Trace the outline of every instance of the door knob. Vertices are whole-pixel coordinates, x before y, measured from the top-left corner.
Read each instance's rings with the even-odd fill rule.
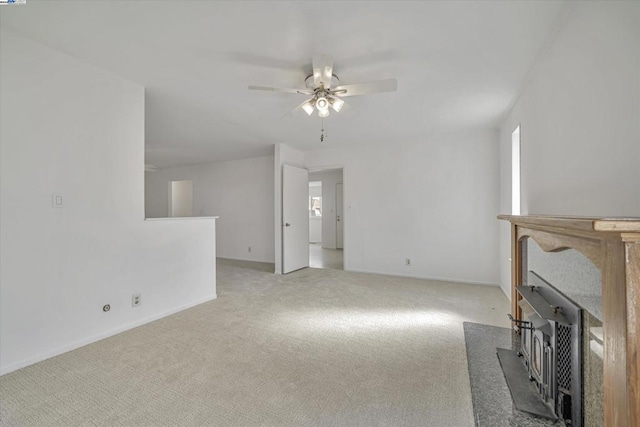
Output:
[[[285,227],[290,227],[290,224],[289,223],[285,223]]]

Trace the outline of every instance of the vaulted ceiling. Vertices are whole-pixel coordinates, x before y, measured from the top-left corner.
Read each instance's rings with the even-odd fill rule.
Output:
[[[242,158],[270,154],[274,143],[285,143],[303,150],[359,144],[392,144],[402,140],[420,141],[435,133],[496,127],[515,100],[536,59],[560,25],[568,5],[558,1],[436,1],[414,2],[227,1],[27,1],[26,5],[0,7],[0,25],[146,87],[146,161],[162,167]],[[334,56],[334,72],[345,84],[397,77],[398,92],[347,98],[348,107],[324,120],[327,138],[320,143],[321,118],[289,111],[305,99],[302,95],[248,91],[247,85],[304,88],[304,79],[311,71],[311,55],[316,51]]]

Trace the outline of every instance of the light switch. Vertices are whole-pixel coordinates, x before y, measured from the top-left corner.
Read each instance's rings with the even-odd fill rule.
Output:
[[[52,207],[57,208],[63,208],[64,206],[63,199],[63,195],[59,193],[54,193],[52,196]]]

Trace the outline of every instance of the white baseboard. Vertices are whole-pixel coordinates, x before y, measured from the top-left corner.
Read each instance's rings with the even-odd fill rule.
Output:
[[[501,289],[503,293],[509,301],[510,303],[511,301],[511,296],[510,287],[511,285],[509,284],[506,288],[500,285],[500,289]]]
[[[428,276],[414,275],[410,274],[394,273],[385,272],[370,270],[359,269],[355,269],[350,268],[344,270],[346,271],[363,273],[374,274],[396,277],[402,277],[429,280],[449,282],[453,282],[457,283],[478,285],[499,287],[499,284],[479,281],[472,281],[464,279],[447,278]]]
[[[272,264],[276,263],[272,260],[270,261],[266,261],[257,259],[251,259],[235,257],[224,256],[217,254],[217,258],[233,260],[238,261],[243,261],[254,262]]]
[[[216,294],[188,303],[182,306],[165,311],[136,321],[125,324],[118,327],[90,337],[65,345],[31,358],[27,359],[5,366],[0,367],[0,376],[42,361],[76,349],[101,340],[117,334],[165,317],[215,299],[218,298]]]

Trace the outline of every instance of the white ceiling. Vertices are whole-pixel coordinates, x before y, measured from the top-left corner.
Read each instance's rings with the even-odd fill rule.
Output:
[[[395,143],[400,140],[420,141],[435,133],[496,127],[513,102],[536,58],[558,26],[566,6],[558,1],[455,2],[451,1],[405,2],[330,2],[308,1],[285,2],[159,1],[27,1],[26,5],[0,7],[0,25],[138,83],[146,87],[146,161],[162,167],[242,158],[270,154],[274,143],[282,142],[304,150],[359,144]],[[349,108],[326,119],[327,140],[319,142],[321,122],[317,115],[286,114],[305,98],[301,95],[248,91],[248,84],[304,88],[304,78],[310,73],[312,52],[328,53],[335,58],[334,71],[345,84],[397,77],[398,92],[347,98]]]

